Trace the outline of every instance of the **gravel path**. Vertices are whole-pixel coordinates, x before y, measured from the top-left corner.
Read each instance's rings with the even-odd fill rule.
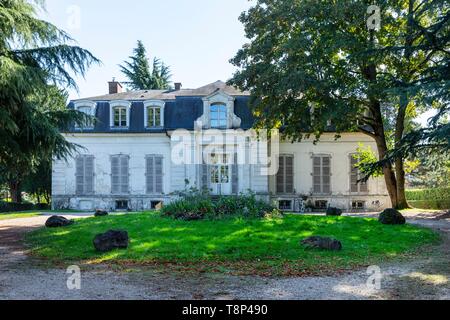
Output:
[[[234,276],[218,274],[189,275],[161,273],[150,268],[141,268],[137,270],[123,271],[114,270],[106,266],[81,266],[81,290],[68,290],[66,284],[68,277],[65,267],[46,266],[44,262],[27,256],[22,244],[23,234],[43,225],[48,217],[42,216],[11,220],[0,221],[0,299],[189,299],[217,299],[221,300],[246,299],[422,299],[450,299],[450,218],[439,219],[436,215],[422,214],[407,214],[408,222],[427,226],[438,230],[442,235],[444,240],[442,244],[435,248],[429,257],[419,258],[414,261],[380,266],[382,273],[381,290],[369,289],[366,285],[368,277],[365,270],[360,270],[344,275],[329,277],[281,278],[265,278],[249,276]]]

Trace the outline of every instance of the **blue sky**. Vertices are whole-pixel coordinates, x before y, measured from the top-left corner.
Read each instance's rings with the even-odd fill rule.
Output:
[[[247,0],[196,0],[192,1],[178,0],[130,0],[126,1],[108,0],[46,0],[46,12],[41,12],[41,17],[53,23],[73,36],[80,46],[89,50],[103,62],[101,66],[92,67],[84,79],[78,79],[79,92],[70,91],[70,99],[107,94],[107,82],[115,77],[119,80],[125,80],[117,66],[129,57],[138,39],[143,41],[152,57],[157,56],[171,67],[173,82],[182,82],[184,88],[195,88],[219,80],[228,80],[235,69],[228,61],[246,41],[242,24],[238,20],[239,15],[253,4]]]

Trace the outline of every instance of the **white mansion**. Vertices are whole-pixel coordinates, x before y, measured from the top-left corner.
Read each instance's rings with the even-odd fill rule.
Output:
[[[377,210],[390,206],[390,201],[382,179],[371,179],[366,183],[357,183],[359,176],[353,156],[360,142],[376,151],[374,142],[366,135],[359,133],[345,133],[336,141],[332,132],[324,134],[317,145],[308,139],[298,143],[282,142],[276,144],[261,140],[252,133],[253,118],[248,106],[249,95],[219,81],[197,89],[182,89],[178,83],[172,91],[156,90],[124,92],[118,82],[109,82],[109,94],[101,96],[72,101],[69,106],[94,116],[98,119],[90,127],[74,128],[65,134],[68,140],[84,147],[71,160],[55,160],[53,167],[52,188],[54,209],[92,210],[96,208],[110,210],[131,210],[135,211],[153,209],[178,197],[179,192],[192,188],[206,189],[213,195],[234,195],[251,192],[262,198],[276,202],[281,209],[291,211],[302,211],[305,206],[321,209],[332,206],[348,210]]]

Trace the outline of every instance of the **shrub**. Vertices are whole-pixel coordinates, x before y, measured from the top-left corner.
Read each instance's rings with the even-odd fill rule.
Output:
[[[408,202],[412,207],[420,209],[436,209],[434,210],[450,209],[450,200],[443,200],[439,201],[435,200],[411,200],[413,201],[408,201]]]
[[[189,220],[212,219],[218,219],[235,216],[239,216],[247,218],[259,218],[271,216],[277,216],[282,214],[275,207],[263,201],[259,200],[253,195],[228,196],[210,197],[209,195],[199,194],[191,194],[186,196],[163,207],[160,213],[164,216],[168,216],[177,219],[191,221]]]
[[[47,204],[35,204],[24,202],[25,203],[20,203],[10,202],[0,201],[0,212],[18,212],[22,211],[41,210],[49,210],[49,205]]]
[[[410,205],[416,208],[425,209],[450,209],[450,188],[432,188],[434,189],[411,190],[407,190],[406,193],[407,198]]]
[[[406,190],[406,196],[408,200],[413,201],[433,201],[450,200],[450,188],[434,188],[432,189],[410,190]]]

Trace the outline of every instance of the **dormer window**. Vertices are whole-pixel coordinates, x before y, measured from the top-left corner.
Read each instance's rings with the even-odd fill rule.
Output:
[[[92,101],[78,101],[74,103],[74,109],[87,115],[93,117],[95,117],[96,111],[96,103]],[[86,122],[82,128],[84,129],[93,129],[94,127],[94,120],[92,119],[87,121]],[[78,129],[82,129],[77,125],[76,128]]]
[[[158,128],[164,127],[164,112],[165,102],[158,100],[150,100],[144,102],[144,122],[145,120],[144,126],[149,129]]]
[[[127,101],[114,101],[110,103],[110,127],[114,129],[124,129],[129,128],[130,124],[130,116],[131,102]]]
[[[211,105],[210,110],[211,128],[227,128],[228,119],[227,114],[227,106],[224,104],[220,103],[216,103]]]
[[[127,127],[127,109],[124,107],[115,107],[114,109],[113,107],[114,117],[114,127]]]

